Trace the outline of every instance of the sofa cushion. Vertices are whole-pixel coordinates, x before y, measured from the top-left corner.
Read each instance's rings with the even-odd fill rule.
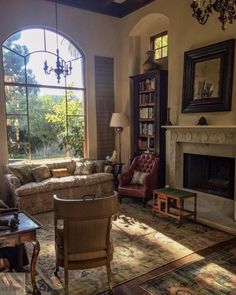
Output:
[[[49,168],[44,164],[43,164],[39,166],[31,169],[31,172],[36,182],[41,182],[43,180],[47,179],[51,177],[51,174]]]
[[[75,168],[74,175],[89,175],[93,173],[94,165],[95,167],[95,162],[87,161],[83,162],[76,162],[76,166]]]
[[[24,184],[35,181],[34,180],[32,174],[31,175],[30,165],[26,164],[17,164],[13,165],[8,165],[8,167],[13,174],[20,180],[21,184]]]
[[[57,177],[55,178],[59,177],[62,177],[69,176],[69,173],[67,168],[56,168],[54,169],[50,169],[52,176],[53,177]]]
[[[76,164],[75,161],[71,160],[63,160],[57,161],[53,160],[55,161],[49,161],[44,163],[48,166],[49,169],[68,168],[67,169],[70,175],[73,175],[75,168]]]
[[[64,189],[69,189],[74,187],[95,185],[106,182],[112,181],[113,179],[113,175],[109,173],[95,173],[97,174],[85,175],[79,175],[69,176],[58,178],[51,178],[44,180],[41,182],[28,183],[16,189],[16,192],[17,196],[24,196],[46,192],[52,192],[52,196],[57,190]]]

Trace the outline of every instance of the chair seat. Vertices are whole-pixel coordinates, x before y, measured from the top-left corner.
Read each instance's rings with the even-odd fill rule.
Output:
[[[144,197],[145,195],[145,190],[143,185],[131,184],[130,184],[126,186],[120,186],[118,189],[119,196],[120,195],[135,196],[140,197]]]
[[[85,261],[97,259],[103,258],[106,259],[109,255],[110,260],[112,260],[114,249],[113,245],[111,243],[109,254],[108,256],[106,250],[93,251],[84,253],[76,253],[68,254],[68,261]],[[61,260],[63,260],[64,255],[63,254],[63,249],[61,249],[59,248],[58,254],[58,258]]]

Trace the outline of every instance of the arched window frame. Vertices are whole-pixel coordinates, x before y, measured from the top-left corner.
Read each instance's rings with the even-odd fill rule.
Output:
[[[10,51],[24,59],[25,79],[25,83],[19,82],[10,81],[6,81],[5,68],[4,69],[4,88],[14,86],[25,87],[26,91],[26,95],[27,113],[26,115],[27,119],[27,124],[29,155],[28,159],[31,160],[32,158],[32,153],[30,139],[30,124],[28,102],[29,100],[27,88],[31,87],[40,89],[41,88],[52,88],[66,91],[65,92],[66,114],[66,135],[68,138],[69,132],[69,117],[76,116],[82,118],[83,116],[84,132],[84,138],[80,141],[83,142],[83,156],[87,156],[87,130],[86,121],[87,123],[86,114],[86,104],[85,71],[85,57],[81,49],[71,41],[68,37],[64,37],[61,33],[59,34],[54,31],[47,28],[40,27],[36,27],[32,28],[28,28],[24,30],[20,30],[11,35],[3,41],[2,46],[3,52],[5,48]],[[27,83],[27,60],[30,55],[37,53],[47,53],[55,56],[56,61],[56,53],[46,49],[46,32],[50,32],[56,34],[74,46],[74,47],[80,54],[80,56],[70,60],[73,65],[73,61],[80,59],[82,60],[82,67],[81,71],[82,75],[82,86],[80,87],[67,85],[67,77],[62,77],[61,81],[64,80],[64,85],[55,85],[43,84]],[[25,55],[22,55],[18,52],[4,45],[7,40],[16,34],[23,31],[28,30],[35,30],[33,29],[43,30],[44,34],[44,50],[40,50],[32,51]],[[84,110],[83,114],[75,115],[68,114],[68,107],[67,109],[68,101],[68,91],[83,91],[83,102]],[[71,156],[70,150],[66,149],[66,153],[63,157]],[[17,113],[9,114],[6,111],[6,117],[13,115],[17,115]],[[7,104],[6,97],[6,89],[5,92],[5,101]],[[43,68],[43,64],[38,65]],[[9,137],[8,139],[8,145],[9,143]],[[8,158],[11,159],[11,157]]]

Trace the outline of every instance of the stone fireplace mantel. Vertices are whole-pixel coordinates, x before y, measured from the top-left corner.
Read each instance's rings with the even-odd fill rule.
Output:
[[[167,130],[166,136],[167,140],[167,167],[169,183],[172,187],[183,188],[183,154],[187,152],[199,154],[236,158],[236,125],[206,125],[202,126],[198,125],[188,126],[182,126],[173,125],[169,126],[161,126]],[[227,229],[228,225],[223,226],[221,221],[229,217],[229,231],[236,234],[236,223],[232,220],[236,220],[236,189],[235,187],[234,200],[226,200],[223,198],[216,196],[199,192],[198,193],[199,220],[201,219],[207,223],[214,226],[215,225],[223,229]],[[218,208],[219,212],[207,212],[206,207]],[[218,220],[217,219],[221,208],[225,208],[224,216]],[[202,213],[204,217],[201,217],[201,207],[202,209]],[[236,176],[236,170],[235,172],[235,178]],[[206,211],[204,216],[204,211]]]

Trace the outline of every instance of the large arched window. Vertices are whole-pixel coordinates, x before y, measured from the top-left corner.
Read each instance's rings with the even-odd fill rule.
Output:
[[[85,106],[84,57],[81,51],[65,38],[60,35],[56,39],[56,33],[41,28],[23,30],[12,35],[2,44],[3,54],[4,76],[6,106],[8,147],[9,159],[37,159],[63,157],[71,153],[75,156],[83,156],[85,148]],[[44,71],[44,63],[46,59],[49,67],[55,68],[56,64],[56,51],[58,45],[60,56],[61,63],[71,62],[72,66],[71,74],[65,77],[62,75],[59,84],[53,71],[48,76]]]

